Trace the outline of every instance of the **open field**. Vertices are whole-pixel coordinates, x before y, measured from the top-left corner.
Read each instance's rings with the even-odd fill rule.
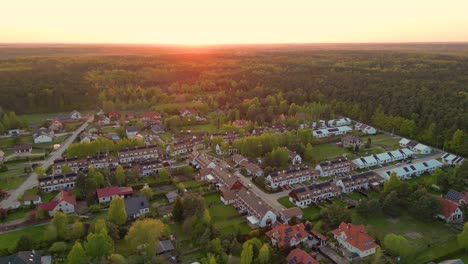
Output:
[[[346,149],[340,147],[335,144],[319,144],[321,145],[313,146],[313,159],[316,161],[323,161],[337,158],[338,157],[342,157],[344,153],[345,154],[351,154],[351,152]]]
[[[239,214],[233,205],[225,205],[221,203],[219,198],[219,194],[211,194],[205,197],[205,204],[210,207],[208,209],[210,213],[213,224],[216,228],[220,230],[221,234],[226,234],[230,233],[235,234],[238,228],[244,235],[251,231],[251,229],[247,224],[245,218]],[[208,205],[211,203],[217,203],[210,206]]]
[[[20,176],[18,177],[9,177],[0,179],[0,189],[6,190],[10,190],[18,188],[19,184],[20,186],[22,182],[26,180],[26,177],[24,176]]]
[[[44,230],[45,230],[45,226],[36,226],[34,227],[30,227],[23,229],[7,233],[1,234],[0,245],[0,249],[3,248],[9,248],[13,245],[15,245],[18,239],[23,235],[29,235],[34,240],[32,241],[38,242],[42,239]]]
[[[26,121],[28,124],[37,123],[42,123],[46,121],[46,120],[55,116],[63,114],[68,114],[66,113],[37,113],[33,114],[28,114],[20,115],[19,118]]]
[[[289,196],[285,196],[278,199],[278,201],[279,203],[287,208],[290,208],[296,206],[291,202],[289,200]]]
[[[209,124],[196,125],[188,126],[187,126],[180,129],[185,131],[187,130],[191,130],[191,132],[205,132],[203,131],[210,132],[217,132],[218,130],[214,124],[209,123]]]

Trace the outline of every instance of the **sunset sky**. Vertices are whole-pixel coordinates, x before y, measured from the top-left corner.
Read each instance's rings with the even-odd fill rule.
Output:
[[[189,1],[171,0],[130,0],[126,1],[112,0],[84,0],[74,1],[52,0],[16,0],[2,2],[0,20],[0,42],[117,43],[199,44],[276,43],[319,43],[342,42],[435,42],[468,41],[468,0],[397,0],[387,1],[365,0],[230,0],[193,0]]]

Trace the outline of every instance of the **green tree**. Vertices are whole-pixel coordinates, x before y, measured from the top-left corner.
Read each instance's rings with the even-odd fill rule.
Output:
[[[412,252],[412,248],[410,244],[406,238],[402,236],[394,234],[387,234],[384,238],[384,245],[387,250],[391,253],[396,256],[406,257]]]
[[[262,247],[260,249],[259,254],[257,260],[258,260],[257,263],[262,264],[268,264],[270,260],[270,251],[268,246],[265,242]]]
[[[343,208],[336,204],[332,204],[331,206],[323,210],[321,213],[323,219],[326,224],[327,229],[331,230],[332,229],[336,228],[341,222],[351,222],[351,214],[349,210],[345,208]]]
[[[209,259],[209,262],[207,263],[212,264],[217,264],[216,258],[212,255],[211,255]]]
[[[118,165],[116,169],[115,175],[117,184],[120,186],[121,186],[125,183],[125,179],[126,177],[125,172],[122,166],[120,165]]]
[[[90,233],[87,237],[87,241],[84,248],[87,256],[93,260],[98,262],[111,255],[114,250],[113,240],[109,237],[105,231],[102,231],[97,233]]]
[[[314,160],[313,153],[313,149],[311,144],[309,143],[308,143],[304,151],[304,160],[310,162],[312,162]]]
[[[187,194],[185,195],[184,196],[183,202],[184,208],[184,217],[185,219],[190,217],[193,216],[201,217],[203,214],[205,210],[205,205],[204,200],[201,196],[194,194]]]
[[[364,216],[370,216],[378,214],[381,212],[381,207],[379,201],[376,199],[372,199],[368,200],[366,199],[362,199],[358,204],[356,207],[356,212]]]
[[[468,250],[468,223],[465,223],[463,227],[463,229],[461,233],[457,235],[457,240],[459,247],[464,249],[467,250]]]
[[[451,140],[448,143],[449,148],[453,151],[459,153],[461,149],[464,134],[463,130],[459,129],[457,129],[454,133]]]
[[[60,241],[61,242],[56,242],[52,244],[53,245],[49,248],[48,252],[55,254],[62,254],[68,251],[68,247],[66,242]]]
[[[384,193],[389,193],[398,189],[402,183],[401,179],[399,178],[395,172],[392,172],[388,180],[384,182]]]
[[[15,251],[25,251],[32,250],[33,248],[33,241],[30,235],[23,234],[16,243]]]
[[[83,264],[87,263],[87,257],[85,252],[80,242],[76,241],[73,246],[70,252],[67,257],[67,263],[70,264]]]
[[[253,248],[252,244],[248,243],[244,243],[241,255],[241,264],[251,264],[253,261]]]
[[[109,221],[110,221],[118,225],[122,225],[126,223],[127,219],[127,214],[126,214],[124,201],[122,197],[115,197],[111,202],[109,207],[108,216]]]
[[[184,219],[184,206],[182,198],[179,196],[177,196],[173,207],[172,214],[173,217],[175,221],[181,223]]]
[[[124,256],[123,256],[119,254],[112,254],[108,259],[109,264],[126,264],[128,263]]]
[[[53,242],[57,240],[58,239],[58,235],[57,228],[53,225],[48,225],[45,231],[44,232],[43,236],[43,240],[47,242]]]
[[[151,201],[154,193],[152,189],[148,187],[143,187],[145,188],[142,188],[140,192],[141,192],[142,195],[146,197],[148,201]]]
[[[77,221],[73,224],[71,234],[72,239],[76,241],[77,240],[81,238],[85,235],[85,229],[83,223],[79,221]]]
[[[39,165],[40,166],[36,166],[34,170],[37,175],[38,178],[40,178],[44,176],[45,175],[45,171],[43,167]]]
[[[68,223],[68,218],[66,214],[61,212],[62,211],[56,211],[52,220],[51,223],[56,229],[57,231],[58,237],[62,239],[67,239],[68,237],[68,233],[67,229]]]
[[[125,238],[130,247],[133,252],[142,251],[146,252],[146,256],[153,256],[155,253],[156,246],[160,239],[167,231],[167,227],[164,223],[159,220],[153,219],[142,219],[134,222],[130,228]]]
[[[399,203],[400,205],[400,200],[396,191],[393,191],[386,195],[382,203],[382,209],[384,213],[394,217],[400,215],[400,208]]]

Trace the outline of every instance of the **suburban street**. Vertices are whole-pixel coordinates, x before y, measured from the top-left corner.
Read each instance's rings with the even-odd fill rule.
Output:
[[[55,159],[60,158],[64,152],[68,147],[76,138],[88,125],[94,119],[94,115],[91,115],[83,125],[82,125],[67,138],[61,145],[57,150],[52,151],[47,159],[43,161],[42,166],[45,170],[51,165],[52,165]],[[30,189],[37,185],[37,174],[33,171],[24,182],[16,189],[10,192],[8,198],[0,202],[0,208],[10,208],[26,190]]]

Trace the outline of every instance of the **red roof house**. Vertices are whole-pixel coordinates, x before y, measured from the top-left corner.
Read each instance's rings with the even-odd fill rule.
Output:
[[[119,196],[126,197],[131,196],[133,193],[133,189],[130,187],[121,187],[114,186],[110,187],[102,188],[96,190],[97,196],[100,204],[101,203],[106,203]]]
[[[142,120],[147,121],[154,119],[161,119],[161,114],[157,112],[146,112],[142,114],[141,113],[140,117]]]
[[[112,111],[107,113],[107,117],[111,119],[118,119],[122,116],[121,115],[120,113],[115,111]]]
[[[356,225],[349,223],[342,222],[337,229],[331,231],[337,241],[341,245],[347,250],[351,252],[355,253],[361,257],[365,257],[374,254],[379,246],[375,243],[373,238],[368,235],[363,225]]]
[[[307,231],[305,231],[305,227],[303,223],[292,226],[285,224],[277,225],[265,234],[270,238],[271,245],[277,245],[281,247],[293,247],[298,245],[302,242],[307,240],[309,235]]]
[[[288,264],[319,264],[319,263],[314,257],[310,255],[306,252],[301,249],[297,248],[296,248],[289,253],[286,259]]]
[[[39,204],[37,207],[39,209],[45,210],[49,213],[50,217],[54,215],[56,211],[61,211],[67,214],[76,212],[75,211],[75,207],[77,203],[71,192],[66,192],[68,191],[61,190],[60,192],[55,198],[50,201],[46,203]]]
[[[232,122],[233,126],[238,127],[242,127],[246,125],[247,123],[247,121],[245,120],[236,120]]]
[[[463,220],[463,213],[459,207],[458,204],[452,201],[442,197],[438,197],[439,200],[441,204],[441,214],[438,215],[438,217],[445,220],[446,222],[451,223],[462,222]]]

